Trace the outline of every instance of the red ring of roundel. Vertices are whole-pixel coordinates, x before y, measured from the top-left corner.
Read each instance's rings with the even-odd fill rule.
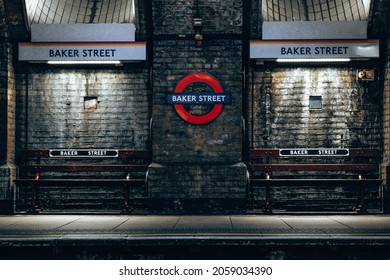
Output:
[[[198,125],[207,124],[215,120],[220,114],[224,106],[223,104],[215,104],[211,110],[207,113],[202,115],[192,115],[186,110],[182,104],[175,104],[174,108],[177,113],[182,119],[191,124]],[[206,73],[193,73],[188,75],[181,79],[174,89],[174,93],[179,94],[184,92],[185,88],[191,84],[196,82],[200,82],[205,83],[211,87],[215,93],[223,93],[223,89],[221,85],[218,80],[214,77]]]

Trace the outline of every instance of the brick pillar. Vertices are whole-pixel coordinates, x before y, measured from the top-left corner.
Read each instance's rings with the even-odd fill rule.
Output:
[[[12,46],[8,41],[8,36],[5,13],[4,2],[0,0],[0,36],[2,43],[0,49],[0,148],[0,214],[8,214],[13,213],[14,205],[14,190],[12,180],[15,176],[16,170],[14,163],[15,145],[15,99],[16,95],[15,84],[15,77],[12,62]]]
[[[381,38],[382,48],[381,56],[383,63],[383,79],[384,83],[383,88],[383,137],[384,138],[383,149],[382,177],[385,183],[383,192],[384,212],[386,213],[390,213],[390,30],[388,22],[388,19],[390,15],[390,1],[384,1],[374,0],[372,7],[372,18],[369,27],[369,35],[373,38]]]
[[[153,5],[154,36],[153,65],[153,162],[150,166],[148,175],[150,210],[154,213],[245,213],[246,193],[246,167],[242,162],[242,37],[242,1],[165,1],[154,0]],[[231,94],[231,104],[225,105],[220,115],[210,123],[201,125],[190,124],[181,118],[175,111],[173,105],[167,105],[166,94],[173,91],[177,83],[187,75],[199,72],[209,74],[216,78],[222,86],[224,91]],[[187,105],[185,110],[195,115],[203,115],[211,110],[212,105]],[[200,32],[203,36],[202,46],[195,46],[195,37],[194,18],[202,18],[202,27]],[[203,82],[188,85],[185,91],[199,94],[211,91]]]
[[[384,210],[386,213],[390,213],[390,184],[389,180],[390,176],[390,40],[386,39],[385,43],[386,53],[386,61],[384,75],[384,153],[383,170],[382,175],[385,180],[384,193]]]

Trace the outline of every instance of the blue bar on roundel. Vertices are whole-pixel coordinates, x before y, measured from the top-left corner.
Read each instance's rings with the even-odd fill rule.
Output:
[[[227,93],[178,93],[180,94],[172,93],[168,93],[166,97],[167,103],[168,104],[172,105],[177,104],[189,104],[208,105],[213,104],[211,105],[220,104],[230,104],[231,102],[231,95]]]

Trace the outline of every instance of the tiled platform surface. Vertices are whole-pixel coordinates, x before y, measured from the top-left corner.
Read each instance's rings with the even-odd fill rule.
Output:
[[[390,242],[390,215],[363,215],[293,216],[286,215],[268,216],[263,215],[257,216],[253,215],[245,216],[138,216],[116,215],[18,215],[14,216],[0,216],[0,246],[5,242],[14,242],[23,243],[42,240],[62,240],[75,239],[79,240],[104,239],[132,240],[136,241],[141,239],[165,241],[181,239],[186,240],[202,239],[210,241],[215,240],[251,240],[260,242],[270,240],[274,242],[283,242],[283,240],[294,240],[298,243],[310,239],[324,240],[338,242],[347,239],[355,239],[361,242]]]
[[[360,258],[364,258],[364,253],[367,248],[375,248],[382,254],[379,258],[390,258],[390,215],[253,215],[231,216],[150,216],[116,215],[17,215],[13,216],[0,216],[0,257],[7,258],[5,254],[13,248],[54,248],[57,255],[60,248],[74,248],[90,247],[103,248],[107,251],[110,247],[117,251],[126,248],[142,248],[142,253],[147,248],[165,247],[163,255],[173,248],[185,248],[192,251],[194,247],[221,248],[223,246],[243,251],[249,248],[271,248],[269,251],[294,247],[294,255],[301,250],[306,250],[308,254],[312,254],[314,248],[325,247],[329,255],[328,248],[339,247],[351,247],[356,248],[352,254],[363,254]],[[62,258],[73,258],[75,253],[68,255],[64,252]],[[369,258],[376,258],[378,252],[372,252]],[[204,253],[206,258],[212,249],[209,249]],[[234,249],[230,250],[230,255],[235,256]],[[331,256],[337,258],[338,251]],[[47,253],[40,253],[42,258]],[[243,258],[249,256],[243,254]]]

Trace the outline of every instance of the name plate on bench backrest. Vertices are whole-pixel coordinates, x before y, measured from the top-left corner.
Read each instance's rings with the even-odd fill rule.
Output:
[[[97,158],[118,157],[119,152],[117,151],[119,150],[96,149],[51,149],[53,150],[49,150],[49,156],[51,157],[66,158],[76,158],[78,157],[83,158],[88,157]]]
[[[296,149],[279,149],[279,156],[286,156],[290,157],[293,156],[297,157],[304,156],[315,156],[319,157],[328,156],[349,156],[349,149],[326,148],[319,148],[315,149],[307,148],[309,149],[302,148],[298,148]]]

